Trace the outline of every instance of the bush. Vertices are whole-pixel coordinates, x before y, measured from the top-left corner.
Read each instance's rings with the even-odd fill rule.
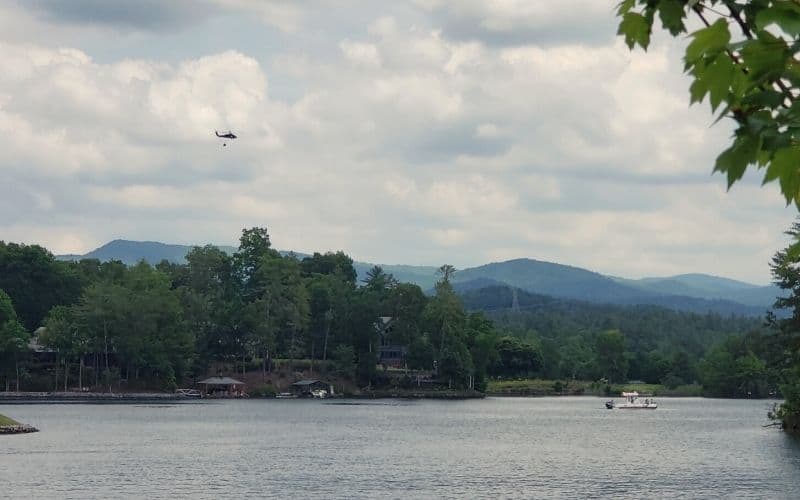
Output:
[[[259,398],[269,398],[277,396],[277,391],[273,385],[269,384],[265,384],[263,385],[255,386],[248,391],[249,396]]]

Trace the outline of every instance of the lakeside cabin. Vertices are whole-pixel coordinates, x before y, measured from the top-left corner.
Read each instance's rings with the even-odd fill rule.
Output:
[[[240,397],[244,395],[244,383],[235,379],[228,377],[211,377],[197,383],[201,386],[203,395],[211,397]]]
[[[374,325],[378,338],[378,363],[385,368],[389,367],[399,369],[406,367],[406,359],[408,351],[407,347],[393,342],[394,327],[396,322],[393,317],[386,316],[382,316]]]
[[[305,379],[307,380],[301,380],[292,384],[292,393],[301,397],[313,397],[312,391],[317,391],[322,390],[328,392],[330,386],[326,383],[315,379],[311,380]]]

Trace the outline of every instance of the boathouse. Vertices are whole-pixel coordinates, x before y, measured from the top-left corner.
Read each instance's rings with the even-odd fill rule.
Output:
[[[244,391],[244,383],[235,379],[228,377],[211,377],[197,383],[201,386],[203,394],[207,396],[228,397],[235,397],[243,395]]]
[[[317,390],[328,390],[328,384],[319,380],[310,380],[301,380],[292,384],[292,392],[300,396],[311,396],[312,391]]]

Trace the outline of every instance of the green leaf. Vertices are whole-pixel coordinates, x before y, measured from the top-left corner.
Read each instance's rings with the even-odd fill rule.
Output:
[[[628,12],[623,15],[623,19],[620,23],[617,34],[624,35],[626,44],[631,50],[637,44],[646,50],[650,41],[651,26],[643,15],[633,12]]]
[[[678,0],[662,0],[659,4],[659,14],[663,27],[669,31],[671,35],[676,36],[685,31],[685,26],[683,22],[684,14],[684,10],[682,2]]]
[[[758,33],[759,38],[748,41],[740,51],[741,57],[748,70],[749,77],[753,85],[758,85],[765,80],[776,78],[784,72],[789,56],[788,48],[783,40],[775,37],[767,32],[762,31]]]
[[[782,105],[784,98],[784,94],[772,89],[764,89],[748,95],[742,99],[742,104],[752,106],[763,108],[771,108],[769,109],[777,108]]]
[[[690,87],[690,104],[694,104],[696,102],[701,102],[708,91],[707,82],[703,79],[695,79],[692,83]]]
[[[773,24],[778,26],[784,33],[796,38],[800,33],[800,7],[795,2],[783,0],[773,0],[772,6],[759,11],[755,19],[755,24],[758,30],[762,31],[767,27]]]
[[[708,55],[715,55],[727,48],[727,45],[730,41],[730,34],[727,24],[724,19],[718,19],[715,23],[691,34],[692,42],[688,45],[685,53],[685,57],[688,64],[693,64],[702,57]]]
[[[705,77],[706,82],[709,92],[709,100],[713,111],[716,111],[717,107],[726,99],[732,82],[735,69],[734,65],[727,53],[720,53],[711,65],[706,68]]]
[[[636,0],[622,0],[617,6],[617,16],[622,16],[631,10],[634,6]]]
[[[744,133],[738,136],[731,147],[722,152],[718,157],[713,171],[727,174],[728,188],[729,190],[735,182],[741,179],[748,165],[757,161],[761,148],[761,137]]]
[[[765,184],[778,178],[781,190],[785,198],[787,205],[793,201],[797,202],[800,197],[800,147],[793,146],[776,151],[771,162],[767,168],[763,183]]]

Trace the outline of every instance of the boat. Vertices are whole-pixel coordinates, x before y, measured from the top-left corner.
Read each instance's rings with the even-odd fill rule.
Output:
[[[319,389],[315,390],[312,390],[311,393],[312,397],[315,398],[323,399],[327,397],[328,396],[328,392],[324,389]]]
[[[274,396],[278,399],[297,399],[299,395],[289,392],[282,392]]]
[[[612,401],[606,402],[606,408],[611,409],[615,408],[620,409],[656,409],[657,405],[656,400],[649,396],[642,400],[639,393],[634,391],[635,392],[623,392],[622,395],[625,399],[625,402],[618,404]]]

